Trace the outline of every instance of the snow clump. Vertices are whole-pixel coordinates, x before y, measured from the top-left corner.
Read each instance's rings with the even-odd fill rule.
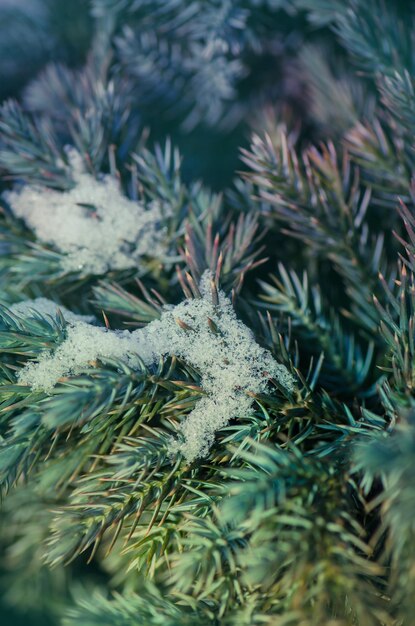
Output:
[[[19,373],[19,382],[30,385],[35,389],[50,391],[64,375],[80,373],[89,363],[104,358],[118,359],[133,368],[139,368],[142,361],[147,367],[158,361],[160,357],[176,356],[199,372],[204,394],[181,424],[181,441],[172,441],[172,452],[181,452],[189,462],[206,454],[214,441],[215,433],[235,418],[244,418],[252,412],[253,395],[266,392],[270,377],[291,392],[294,388],[294,379],[286,367],[278,363],[269,352],[257,343],[251,330],[237,318],[231,302],[223,292],[219,292],[217,302],[212,296],[210,272],[205,272],[200,284],[201,298],[187,299],[175,306],[166,307],[160,318],[135,331],[113,331],[94,326],[80,319],[68,319],[69,324],[67,337],[55,351],[42,354],[37,362],[28,363]]]
[[[160,206],[157,202],[153,202],[148,206],[128,198],[121,192],[117,179],[109,175],[102,177],[98,180],[85,171],[81,156],[74,148],[68,148],[67,153],[74,187],[67,191],[59,191],[41,186],[26,185],[19,189],[4,194],[14,215],[24,221],[27,227],[32,230],[40,241],[51,244],[64,255],[61,264],[63,271],[97,275],[103,274],[111,270],[122,270],[140,266],[141,257],[162,258],[166,253],[165,236],[167,231],[160,226],[167,213],[162,214]]]

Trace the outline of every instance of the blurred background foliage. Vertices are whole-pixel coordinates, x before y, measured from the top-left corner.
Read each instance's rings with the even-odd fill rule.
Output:
[[[342,56],[342,52],[328,28],[317,28],[309,24],[302,13],[283,11],[285,2],[236,3],[235,15],[223,15],[223,23],[230,22],[230,45],[234,45],[230,55],[236,67],[227,68],[218,61],[216,95],[212,76],[200,77],[193,87],[198,95],[196,104],[183,96],[188,87],[185,81],[174,90],[184,71],[182,58],[166,46],[172,46],[170,32],[177,28],[170,25],[167,7],[171,5],[174,16],[182,10],[184,23],[178,31],[181,39],[188,37],[197,41],[201,30],[204,37],[210,17],[203,2],[183,3],[178,12],[177,2],[143,2],[137,18],[126,2],[124,12],[118,12],[122,3],[54,0],[0,0],[0,99],[16,97],[27,102],[32,110],[51,110],[57,99],[49,98],[55,87],[52,73],[46,75],[44,80],[33,84],[34,80],[50,62],[76,70],[83,67],[94,42],[95,55],[119,55],[133,78],[135,92],[133,100],[143,131],[150,134],[149,143],[163,141],[168,135],[184,156],[183,173],[185,180],[200,178],[218,191],[228,185],[239,165],[239,147],[248,145],[251,129],[266,124],[267,117],[272,119],[274,109],[284,109],[288,118],[296,119],[307,136],[312,136],[315,119],[308,107],[308,85],[299,54],[307,42],[317,41]],[[196,57],[195,65],[209,66],[209,58],[199,59],[189,50],[186,59]],[[215,11],[223,5],[227,11],[232,3],[218,2]],[[105,37],[113,36],[115,44],[109,48]],[[118,24],[111,23],[111,15],[117,10]],[[255,19],[248,20],[246,16],[249,8]],[[198,23],[193,24],[193,14],[199,14]],[[188,4],[195,8],[189,16]],[[231,73],[227,84],[227,70]]]

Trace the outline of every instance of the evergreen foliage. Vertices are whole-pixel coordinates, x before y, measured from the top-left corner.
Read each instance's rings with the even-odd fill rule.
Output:
[[[0,85],[0,152],[1,198],[0,233],[0,482],[2,497],[0,538],[3,554],[0,576],[5,602],[46,624],[94,626],[412,626],[415,588],[415,259],[414,168],[415,90],[414,5],[380,0],[96,0],[68,3],[39,0],[28,7],[0,1],[0,11],[9,16],[10,32],[0,39]],[[236,140],[241,146],[239,163],[229,162],[229,148]],[[202,154],[212,148],[213,170]],[[207,184],[216,173],[215,191]]]

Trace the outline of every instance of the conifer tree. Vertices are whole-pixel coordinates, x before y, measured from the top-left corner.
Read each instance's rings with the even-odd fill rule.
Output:
[[[409,2],[387,3],[383,0],[97,0],[69,3],[38,0],[30,4],[1,2],[0,11],[12,27],[0,41],[1,106],[0,111],[0,388],[1,586],[4,600],[31,624],[76,626],[412,626],[415,589],[415,275],[414,151],[415,107],[415,7]]]

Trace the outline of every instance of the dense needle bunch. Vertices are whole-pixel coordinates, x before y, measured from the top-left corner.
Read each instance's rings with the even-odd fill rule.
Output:
[[[415,493],[412,482],[415,463],[415,217],[414,213],[415,9],[409,2],[298,0],[97,0],[69,3],[38,0],[29,7],[0,0],[0,11],[27,45],[0,36],[0,95],[9,95],[0,108],[0,483],[2,499],[0,583],[4,602],[32,626],[411,626],[415,590]],[[3,61],[11,45],[16,49],[10,66]]]

